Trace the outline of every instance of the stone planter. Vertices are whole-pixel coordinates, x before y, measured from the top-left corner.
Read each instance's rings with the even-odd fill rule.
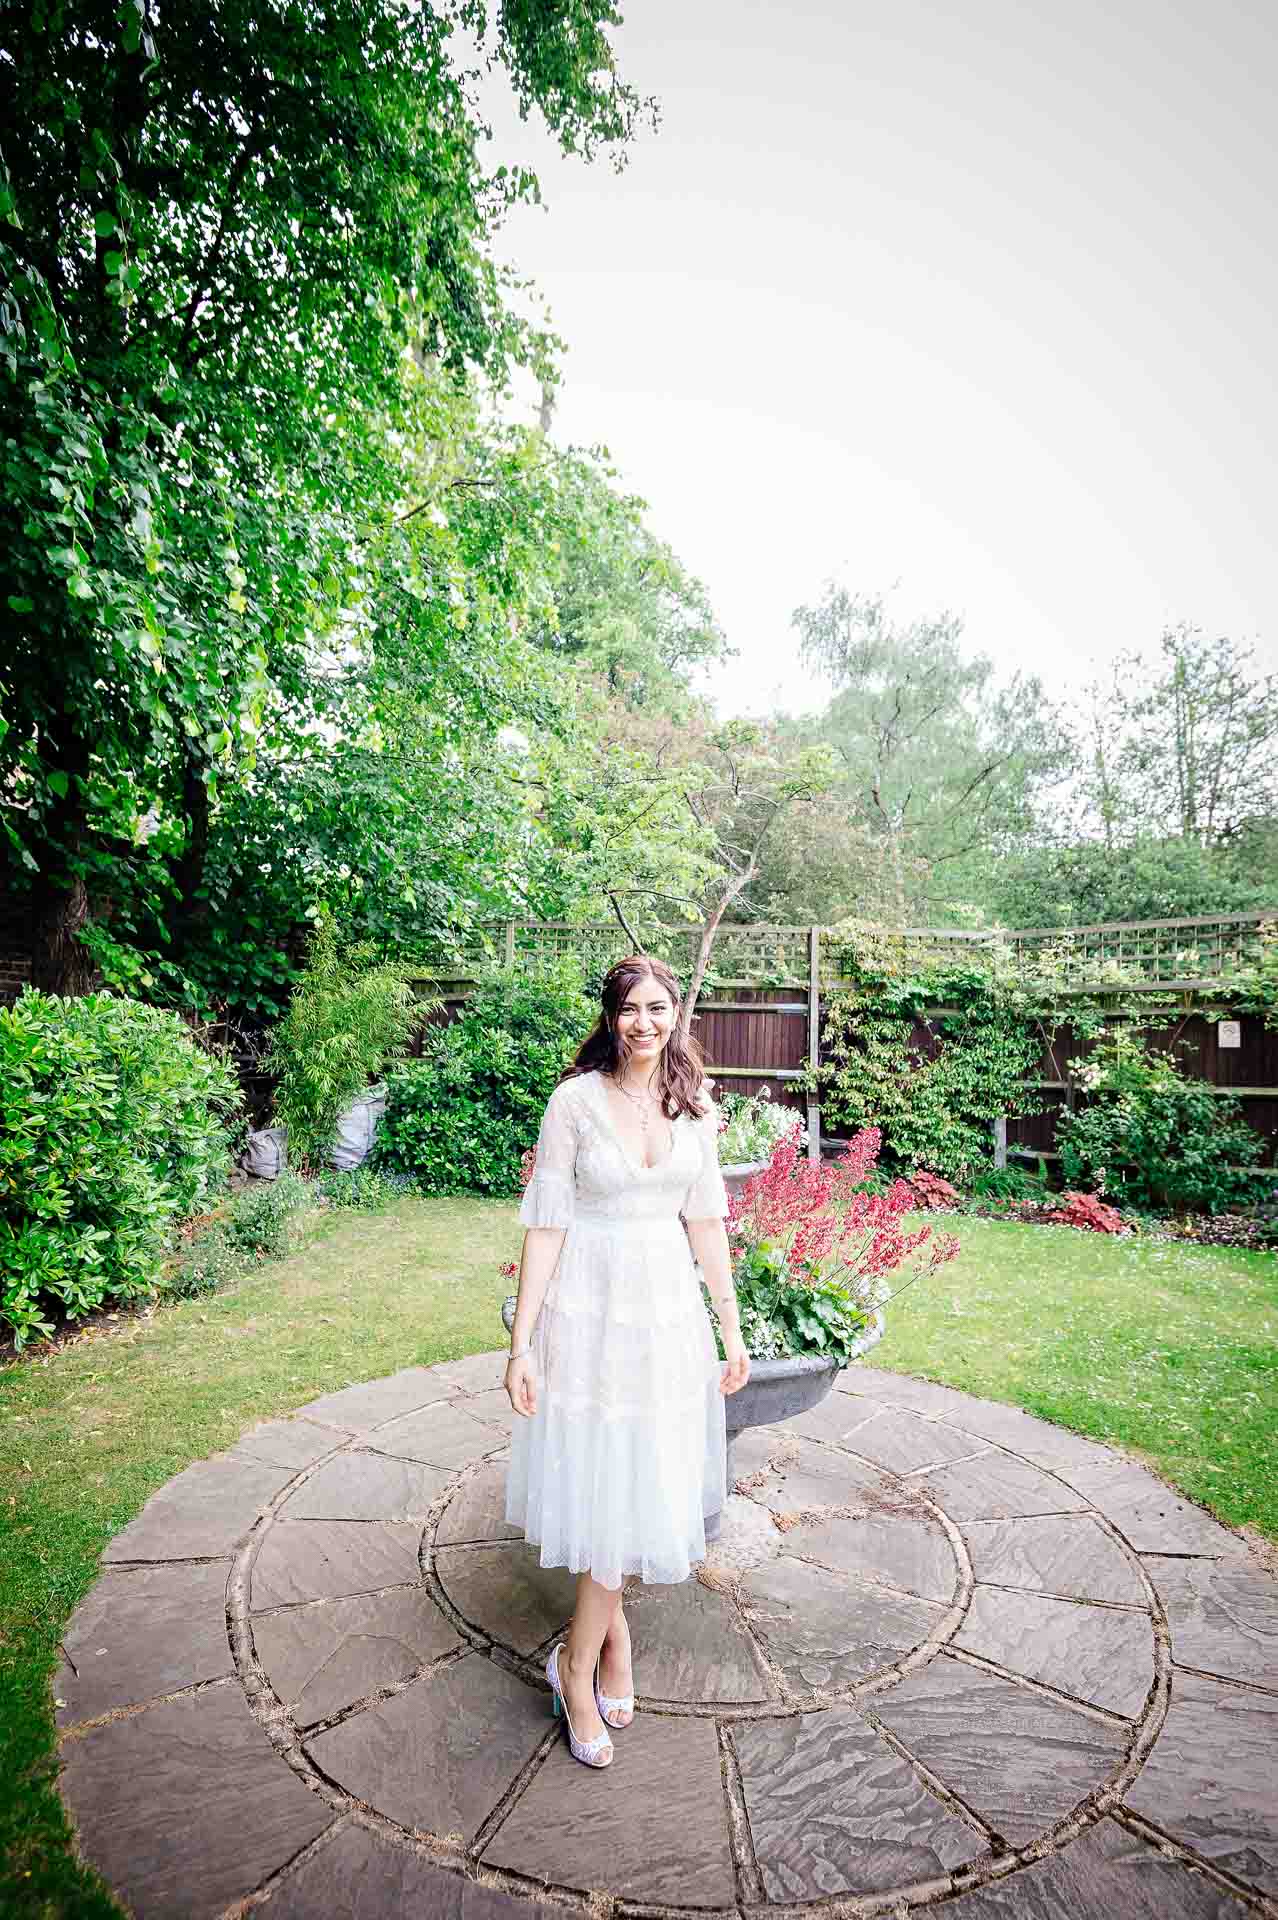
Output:
[[[817,1354],[802,1354],[770,1359],[752,1359],[749,1380],[734,1394],[726,1396],[727,1483],[730,1494],[736,1476],[733,1463],[734,1443],[740,1434],[753,1426],[768,1425],[810,1410],[830,1392],[842,1364]],[[880,1309],[863,1332],[851,1357],[855,1360],[870,1350],[883,1336],[884,1316]],[[502,1304],[502,1319],[508,1334],[512,1328],[517,1296],[509,1295]],[[706,1541],[718,1539],[721,1516],[717,1514],[706,1518]]]
[[[767,1159],[754,1162],[722,1165],[720,1169],[729,1197],[735,1199],[739,1195],[750,1178],[765,1169],[768,1164]]]

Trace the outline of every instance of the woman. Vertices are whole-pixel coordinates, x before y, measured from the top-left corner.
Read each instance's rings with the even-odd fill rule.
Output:
[[[608,1765],[614,1753],[607,1729],[627,1726],[634,1712],[629,1633],[622,1605],[622,1578],[635,1572],[646,1582],[681,1582],[706,1555],[705,1520],[720,1511],[726,1494],[725,1396],[748,1379],[724,1223],[729,1207],[717,1155],[718,1109],[703,1089],[699,1047],[679,1035],[679,986],[664,961],[637,953],[617,963],[602,981],[600,1017],[548,1101],[519,1217],[526,1228],[505,1384],[516,1413],[504,1513],[539,1548],[542,1566],[565,1565],[578,1574],[575,1610],[566,1637],[546,1662],[555,1713],[565,1710],[571,1752],[587,1765]],[[721,1370],[689,1240],[718,1312],[727,1360]]]

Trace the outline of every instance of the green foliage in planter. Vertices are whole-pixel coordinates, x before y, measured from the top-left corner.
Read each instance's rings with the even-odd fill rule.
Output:
[[[1087,1105],[1057,1123],[1062,1173],[1067,1184],[1101,1190],[1116,1205],[1139,1209],[1218,1213],[1262,1196],[1271,1183],[1242,1169],[1258,1164],[1262,1142],[1244,1119],[1239,1101],[1183,1074],[1174,1060],[1119,1028],[1107,1035],[1091,1057],[1071,1062],[1071,1071],[1087,1094]]]
[[[305,971],[285,1016],[275,1030],[264,1067],[281,1075],[275,1098],[275,1120],[287,1128],[289,1157],[294,1166],[324,1163],[340,1114],[405,1046],[427,1016],[428,1004],[416,999],[401,965],[376,961],[372,947],[363,943],[339,950],[334,920],[325,912],[315,927]]]
[[[0,1009],[0,1326],[10,1329],[17,1345],[54,1330],[53,1313],[75,1319],[110,1301],[147,1297],[160,1282],[163,1257],[177,1222],[202,1209],[224,1186],[241,1094],[231,1069],[199,1047],[176,1014],[106,993],[64,999],[27,989],[14,1007]]]
[[[823,1355],[845,1365],[852,1357],[873,1311],[836,1282],[810,1276],[803,1285],[796,1285],[785,1245],[767,1241],[744,1246],[732,1264],[743,1341],[750,1356],[760,1359],[807,1354]],[[710,1307],[720,1358],[725,1357],[717,1317]],[[710,1300],[703,1281],[703,1295]]]
[[[1032,1003],[1000,970],[971,966],[909,966],[898,972],[882,957],[852,955],[839,962],[855,986],[831,991],[826,999],[819,1068],[799,1084],[819,1089],[824,1125],[833,1132],[875,1126],[882,1129],[884,1158],[901,1172],[927,1168],[962,1182],[991,1163],[993,1121],[1002,1114],[1035,1112],[1035,1098],[1022,1085],[1035,1071],[1040,1041]],[[927,1020],[937,1038],[931,1055],[914,1046],[915,1028]]]
[[[536,1145],[540,1117],[563,1069],[594,1022],[598,1002],[585,992],[578,962],[567,957],[533,972],[497,973],[482,980],[452,1024],[427,1030],[422,1058],[401,1064],[388,1077],[388,1101],[372,1156],[376,1168],[411,1176],[423,1191],[435,1194],[478,1193],[506,1197],[518,1190],[522,1154]]]

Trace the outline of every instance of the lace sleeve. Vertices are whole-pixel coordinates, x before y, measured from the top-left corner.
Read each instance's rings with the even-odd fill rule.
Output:
[[[575,1163],[577,1148],[577,1131],[573,1105],[566,1091],[572,1082],[561,1082],[552,1093],[545,1109],[540,1127],[533,1172],[523,1195],[519,1211],[520,1223],[528,1227],[566,1228],[572,1221],[575,1209]]]
[[[729,1202],[718,1159],[718,1136],[720,1129],[720,1113],[716,1103],[703,1095],[708,1104],[708,1112],[702,1114],[695,1122],[701,1145],[701,1170],[689,1187],[683,1211],[685,1219],[726,1218],[729,1212]]]

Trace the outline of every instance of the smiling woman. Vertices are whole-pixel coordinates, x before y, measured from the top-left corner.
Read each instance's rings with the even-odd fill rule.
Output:
[[[620,1595],[627,1573],[647,1582],[681,1582],[707,1554],[707,1526],[721,1511],[726,1494],[725,1395],[744,1385],[750,1367],[740,1335],[724,1222],[729,1209],[717,1155],[718,1110],[704,1090],[700,1054],[679,1032],[680,988],[663,961],[634,954],[611,968],[602,985],[600,1017],[545,1107],[532,1174],[519,1209],[525,1235],[506,1384],[516,1414],[504,1517],[539,1547],[542,1566],[567,1566],[579,1576],[574,1621],[546,1667],[557,1707],[564,1702],[573,1756],[598,1767],[613,1758],[607,1728],[627,1725],[634,1711],[629,1635]],[[721,1316],[727,1362],[721,1368],[693,1257],[694,1251]]]

